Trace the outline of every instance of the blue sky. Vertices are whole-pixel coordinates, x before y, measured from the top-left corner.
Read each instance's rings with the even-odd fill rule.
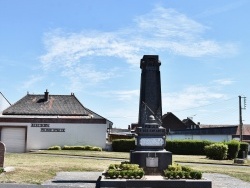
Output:
[[[43,94],[47,88],[50,94],[69,94],[73,92],[83,105],[112,121],[115,127],[127,128],[129,124],[138,120],[140,78],[140,59],[146,54],[158,55],[162,63],[161,68],[161,74],[163,113],[172,112],[181,119],[192,117],[194,121],[203,124],[239,124],[238,95],[249,98],[250,94],[248,75],[250,68],[249,61],[250,57],[249,16],[250,1],[244,0],[223,0],[219,1],[211,0],[198,1],[200,0],[179,1],[161,0],[83,0],[39,0],[35,1],[31,0],[0,0],[0,90],[10,102],[14,103],[28,93]],[[250,117],[247,103],[247,109],[243,111],[243,123],[250,123]]]

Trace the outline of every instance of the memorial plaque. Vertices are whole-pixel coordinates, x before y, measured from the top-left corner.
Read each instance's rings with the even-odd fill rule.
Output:
[[[158,167],[158,157],[147,157],[146,160],[146,167]]]
[[[4,157],[6,149],[5,144],[2,142],[0,142],[0,167],[2,167],[3,169],[4,165]]]

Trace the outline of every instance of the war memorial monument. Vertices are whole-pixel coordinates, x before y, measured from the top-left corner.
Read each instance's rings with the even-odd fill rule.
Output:
[[[172,164],[172,153],[164,149],[166,144],[166,129],[161,126],[162,112],[161,82],[160,79],[160,62],[157,55],[144,55],[140,63],[141,73],[141,77],[139,109],[138,126],[136,129],[136,133],[137,135],[135,139],[136,146],[135,150],[130,152],[130,162],[132,163],[139,164],[144,170],[147,175],[160,174],[164,170],[170,165]]]
[[[167,179],[162,176],[163,170],[167,169],[172,163],[172,153],[165,150],[166,140],[166,129],[161,126],[162,112],[161,84],[160,75],[160,63],[158,55],[144,55],[140,62],[141,74],[140,94],[139,109],[138,126],[136,127],[135,148],[134,150],[130,151],[130,163],[139,165],[145,171],[145,176],[141,179],[106,179],[103,175],[98,182],[96,187],[104,188],[109,187],[132,188],[132,187],[167,188],[212,188],[212,182],[204,179],[200,180],[188,179]]]

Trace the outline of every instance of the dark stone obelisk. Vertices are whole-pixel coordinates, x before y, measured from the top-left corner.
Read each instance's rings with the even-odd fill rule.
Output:
[[[150,115],[154,116],[158,123],[161,123],[162,113],[162,106],[161,91],[160,70],[160,66],[161,64],[159,60],[157,55],[144,55],[142,60],[141,58],[141,62],[140,64],[141,72],[141,80],[140,91],[139,112],[139,122],[138,120],[139,125],[144,125],[147,120],[147,119]]]
[[[139,104],[139,111],[138,126],[136,129],[137,134],[135,139],[136,145],[136,149],[130,152],[130,162],[133,163],[138,164],[145,170],[146,174],[159,174],[168,167],[168,165],[172,164],[172,153],[165,150],[166,138],[166,129],[161,126],[162,112],[161,88],[160,75],[160,66],[161,64],[159,60],[158,55],[144,55],[140,62],[141,74],[140,99]]]

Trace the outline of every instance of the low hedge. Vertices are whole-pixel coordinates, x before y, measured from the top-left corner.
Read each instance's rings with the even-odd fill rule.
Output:
[[[204,150],[205,146],[210,145],[215,142],[208,141],[194,140],[172,140],[174,141],[167,140],[166,143],[166,148],[164,148],[168,151],[170,151],[174,154],[187,155],[205,155],[205,154]],[[116,139],[118,140],[113,140],[112,145],[113,151],[118,152],[128,152],[135,149],[135,139]]]
[[[240,149],[238,153],[238,157],[237,155],[238,158],[243,158],[243,150],[245,153],[245,157],[247,157],[248,153],[248,148],[249,146],[247,142],[240,142]]]
[[[114,140],[113,139],[112,144],[113,151],[118,152],[130,152],[130,150],[134,150],[135,148],[135,139],[116,139],[118,140]]]
[[[61,147],[59,146],[52,146],[47,149],[49,150],[61,150]]]
[[[227,158],[228,146],[226,144],[220,143],[216,143],[211,145],[205,146],[205,151],[207,158],[217,160],[222,160]]]
[[[209,141],[205,140],[170,140],[172,141],[168,140],[166,142],[166,149],[167,151],[171,151],[173,154],[186,155],[205,155],[205,151],[204,150],[205,146],[213,144],[214,142]]]
[[[102,148],[100,147],[90,146],[86,145],[88,146],[65,146],[67,145],[63,146],[62,148],[59,146],[53,146],[47,149],[50,150],[81,150],[96,151],[102,151]]]

